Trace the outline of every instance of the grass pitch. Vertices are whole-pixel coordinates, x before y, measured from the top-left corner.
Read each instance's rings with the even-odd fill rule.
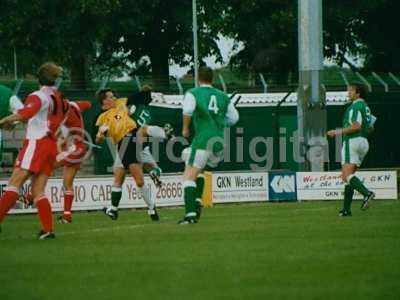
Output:
[[[179,226],[175,223],[183,214],[183,208],[159,209],[162,220],[159,224],[152,223],[144,210],[121,210],[118,221],[112,221],[101,213],[75,213],[73,224],[56,226],[57,240],[37,241],[34,235],[38,228],[37,216],[8,216],[3,225],[3,231],[0,235],[0,300],[17,299],[70,299],[74,300],[83,299],[109,300],[122,299],[400,299],[400,201],[375,201],[371,209],[365,212],[359,211],[359,201],[353,204],[353,218],[336,217],[342,202],[313,202],[273,204],[267,203],[217,206],[211,209],[205,209],[200,223],[195,225]]]

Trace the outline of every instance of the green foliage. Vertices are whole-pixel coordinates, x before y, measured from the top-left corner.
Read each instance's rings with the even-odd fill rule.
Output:
[[[173,62],[183,66],[191,65],[193,56],[192,27],[192,1],[182,0],[72,0],[68,1],[54,0],[1,0],[0,5],[0,74],[13,73],[13,48],[17,51],[19,75],[35,74],[36,68],[44,61],[53,60],[65,66],[70,72],[72,81],[86,83],[90,77],[119,76],[124,72],[143,75],[151,72],[154,79],[163,78],[164,83],[169,81],[169,64]],[[287,83],[288,73],[297,71],[297,1],[287,0],[198,0],[199,48],[201,58],[211,55],[222,61],[216,41],[221,34],[242,42],[245,47],[231,60],[231,66],[246,72],[262,72],[268,77],[275,76],[277,83]],[[327,0],[323,2],[325,56],[331,58],[341,66],[345,64],[355,68],[348,55],[365,57],[365,68],[381,71],[400,71],[400,59],[396,52],[400,45],[400,35],[392,33],[398,26],[397,21],[400,2],[391,0],[351,0],[345,1]],[[149,57],[150,64],[143,63],[143,56]]]
[[[398,28],[398,22],[400,7],[400,2],[391,0],[355,0],[345,1],[329,0],[324,2],[324,23],[325,33],[324,37],[325,49],[325,55],[332,58],[340,65],[346,64],[356,70],[356,68],[346,55],[361,56],[365,58],[364,64],[367,70],[371,70],[387,72],[389,71],[396,72],[400,71],[400,58],[397,54],[397,50],[400,46],[400,36],[392,31]]]

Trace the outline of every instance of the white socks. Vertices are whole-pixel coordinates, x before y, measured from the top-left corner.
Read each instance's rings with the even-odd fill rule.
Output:
[[[149,209],[150,210],[154,210],[155,206],[155,202],[152,198],[151,200],[150,194],[148,188],[149,187],[144,186],[143,187],[139,187],[137,188],[140,195],[142,195],[143,198]]]

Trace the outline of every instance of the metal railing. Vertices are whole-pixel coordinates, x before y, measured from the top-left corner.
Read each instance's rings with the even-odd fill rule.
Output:
[[[106,86],[112,88],[117,91],[123,92],[135,90],[139,90],[143,85],[149,85],[153,86],[154,90],[167,94],[182,94],[187,90],[194,87],[194,79],[192,75],[188,74],[180,77],[159,78],[148,75],[144,76],[137,75],[126,81],[112,80],[108,75],[100,79],[87,82],[74,84],[69,80],[59,81],[60,89],[74,92],[85,91],[85,94],[95,93],[98,89]],[[214,86],[228,93],[234,91],[238,91],[242,93],[260,93],[281,92],[296,89],[298,82],[298,73],[287,73],[286,79],[282,74],[266,73],[237,72],[219,71],[215,75]],[[400,90],[400,74],[377,72],[355,72],[345,69],[340,69],[333,71],[328,69],[322,72],[322,83],[328,91],[346,90],[350,83],[354,81],[361,81],[368,87],[369,91],[377,91],[388,92]],[[22,78],[15,81],[11,76],[7,78],[0,78],[0,83],[8,86],[13,89],[15,94],[21,93],[23,95],[36,89],[39,86],[35,80]]]

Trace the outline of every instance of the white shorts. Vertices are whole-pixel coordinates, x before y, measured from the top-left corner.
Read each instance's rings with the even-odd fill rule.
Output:
[[[351,138],[347,140],[345,140],[342,146],[342,150],[341,154],[342,158],[342,165],[347,164],[353,164],[358,166],[359,167],[364,159],[369,149],[369,144],[367,139],[363,137],[358,137],[354,138]]]
[[[185,148],[182,152],[182,160],[184,160],[185,164],[188,165],[192,166],[199,169],[204,169],[207,165],[212,168],[215,168],[223,159],[223,152],[221,152],[221,155],[216,156],[216,155],[209,151],[201,149],[194,149],[195,153],[192,154],[192,147],[187,147],[189,148]]]
[[[146,146],[141,153],[141,159],[144,164],[145,164],[158,165],[153,157],[149,146]]]

